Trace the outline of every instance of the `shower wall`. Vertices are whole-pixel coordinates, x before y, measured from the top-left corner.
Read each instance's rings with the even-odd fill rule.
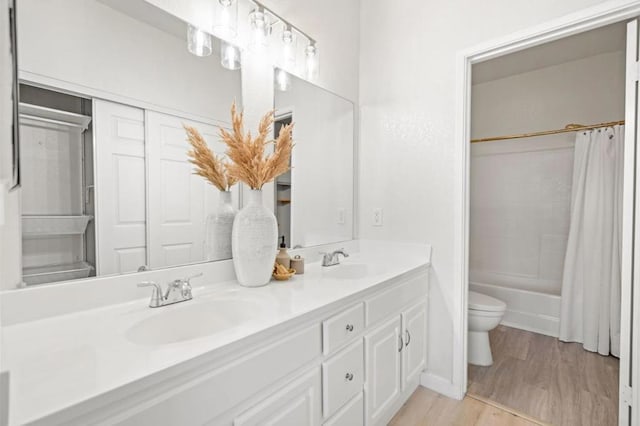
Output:
[[[550,136],[473,144],[471,161],[470,288],[501,298],[507,302],[509,311],[505,317],[505,323],[553,335],[557,324],[564,258],[569,228],[573,158],[574,132]],[[582,123],[587,124],[624,119],[624,57],[622,52],[611,52],[476,84],[472,87],[472,137],[477,138],[563,128],[567,123]]]

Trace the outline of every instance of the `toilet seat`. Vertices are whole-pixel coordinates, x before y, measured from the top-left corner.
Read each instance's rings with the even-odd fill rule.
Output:
[[[492,312],[497,313],[503,313],[506,309],[506,303],[502,301],[486,295],[472,291],[469,291],[468,306],[469,310],[484,312],[488,313]]]

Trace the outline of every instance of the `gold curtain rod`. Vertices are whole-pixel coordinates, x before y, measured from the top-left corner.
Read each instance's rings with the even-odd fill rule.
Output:
[[[619,121],[608,122],[589,125],[573,124],[569,124],[562,129],[553,130],[530,133],[484,138],[472,139],[471,143],[485,142],[505,140],[525,138],[548,135],[579,131],[595,129],[595,128],[608,127],[625,124],[624,119]]]

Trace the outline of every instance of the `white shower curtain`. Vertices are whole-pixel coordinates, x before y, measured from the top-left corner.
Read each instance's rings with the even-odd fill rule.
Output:
[[[573,179],[570,228],[563,275],[559,340],[582,343],[585,349],[605,355],[619,356],[620,345],[621,225],[624,126],[617,126],[579,133],[576,138]]]

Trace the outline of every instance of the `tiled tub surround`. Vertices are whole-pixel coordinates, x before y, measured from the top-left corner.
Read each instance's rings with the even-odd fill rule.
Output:
[[[411,306],[424,298],[426,308],[427,270],[430,263],[431,247],[424,245],[360,241],[349,244],[357,249],[344,264],[366,264],[366,274],[345,279],[316,263],[308,264],[305,275],[297,276],[291,281],[254,289],[240,287],[232,280],[223,281],[195,288],[193,301],[155,309],[147,308],[148,295],[127,302],[28,321],[15,322],[3,328],[3,361],[11,376],[10,424],[71,424],[88,421],[128,422],[140,420],[135,413],[151,408],[159,413],[154,407],[169,394],[187,393],[210,378],[213,370],[228,366],[248,351],[264,351],[267,362],[273,342],[307,343],[290,354],[292,370],[281,375],[289,378],[302,367],[327,359],[341,343],[328,346],[326,334],[319,331],[322,324],[355,306],[364,305],[364,321],[368,333],[387,321],[376,309],[383,309],[386,315],[395,303],[384,292],[398,288],[412,291],[398,290],[397,323],[405,326],[405,312],[411,315]],[[251,312],[249,317],[204,337],[167,344],[134,343],[132,327],[149,318],[195,308],[200,312],[206,312],[206,305],[221,307],[220,301],[246,304]],[[224,418],[225,401],[235,407],[240,401],[233,400],[233,395],[246,395],[243,401],[282,379],[265,370],[241,373],[236,382],[225,382],[224,386],[214,387],[209,402],[193,413],[193,418],[181,418],[182,424],[215,419],[215,424],[242,423],[238,418]],[[336,411],[342,412],[360,404],[361,394],[338,411],[338,403],[330,399],[324,401],[324,420]],[[192,328],[195,324],[173,322],[167,319],[167,333],[175,333],[177,327]],[[363,350],[345,344],[343,352]],[[411,381],[412,389],[406,389],[402,379],[403,391],[414,391],[417,381]],[[323,364],[323,374],[331,369]],[[314,351],[322,346],[323,355]],[[402,372],[412,363],[410,358]]]

